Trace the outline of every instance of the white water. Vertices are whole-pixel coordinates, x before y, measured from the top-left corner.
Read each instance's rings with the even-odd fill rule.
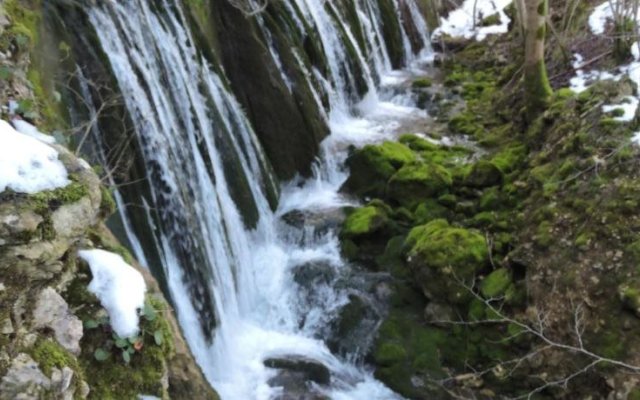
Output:
[[[205,375],[225,400],[274,398],[280,391],[267,383],[277,372],[262,365],[265,358],[298,354],[317,360],[332,370],[332,386],[314,388],[333,399],[388,400],[399,397],[373,378],[354,353],[352,363],[333,355],[319,337],[339,309],[348,302],[349,291],[328,285],[315,287],[311,302],[293,278],[295,268],[310,262],[321,262],[339,275],[351,268],[341,259],[335,231],[316,232],[311,228],[295,229],[280,222],[281,215],[296,209],[318,214],[353,202],[337,193],[347,175],[343,165],[349,145],[361,145],[392,137],[406,120],[427,116],[412,106],[409,98],[376,88],[376,81],[400,83],[410,75],[390,71],[389,57],[381,36],[379,11],[372,0],[357,8],[369,48],[369,63],[338,9],[339,22],[329,16],[321,0],[294,0],[309,25],[317,29],[329,62],[330,76],[325,78],[298,60],[319,107],[320,89],[330,94],[330,109],[326,114],[332,134],[322,143],[322,153],[313,179],[284,186],[277,212],[270,211],[265,190],[272,183],[264,157],[253,132],[233,97],[225,90],[220,78],[198,56],[179,9],[174,14],[168,0],[164,0],[165,12],[158,17],[145,0],[123,3],[108,2],[89,10],[90,19],[107,54],[129,110],[148,167],[152,199],[144,199],[150,224],[156,227],[156,241],[171,294],[184,334]],[[226,176],[224,159],[218,145],[225,142],[233,151],[242,177],[246,179],[260,217],[255,229],[247,231],[230,189],[234,182]],[[363,100],[354,104],[355,80],[342,39],[352,41],[369,91]],[[284,80],[288,81],[270,38],[265,31],[271,52]],[[347,38],[337,35],[336,23],[342,24]],[[415,23],[427,38],[426,24]],[[406,44],[407,62],[415,61]],[[208,108],[206,99],[210,99],[215,108]]]

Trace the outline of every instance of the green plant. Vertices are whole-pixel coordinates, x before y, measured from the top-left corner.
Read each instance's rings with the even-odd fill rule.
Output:
[[[162,329],[150,329],[152,322],[156,320],[158,312],[150,302],[146,302],[143,308],[140,312],[141,321],[139,334],[126,338],[120,337],[117,333],[112,332],[111,338],[107,339],[103,344],[94,351],[94,358],[101,362],[107,360],[111,355],[119,353],[125,364],[129,364],[133,356],[137,353],[141,353],[144,347],[146,340],[152,340],[152,343],[158,346],[162,345],[165,339]],[[89,319],[84,321],[84,328],[88,330],[101,328],[106,331],[112,330],[107,316],[99,319]]]

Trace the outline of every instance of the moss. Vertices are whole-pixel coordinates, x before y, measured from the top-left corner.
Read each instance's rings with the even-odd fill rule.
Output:
[[[412,150],[417,151],[431,151],[438,150],[439,146],[428,141],[415,134],[404,134],[399,137],[399,142],[407,146]]]
[[[552,233],[553,225],[548,221],[542,221],[537,228],[535,237],[534,238],[535,242],[540,246],[545,248],[549,246],[553,243],[554,239]]]
[[[510,173],[518,168],[522,163],[526,157],[527,151],[526,147],[523,144],[515,143],[508,146],[496,154],[491,158],[491,162],[504,174]]]
[[[486,17],[481,20],[480,25],[486,27],[486,26],[499,25],[501,21],[500,15],[499,13],[495,13]]]
[[[81,183],[73,181],[71,183],[64,187],[52,190],[42,191],[29,195],[27,200],[36,212],[43,214],[64,204],[69,204],[78,201],[89,194],[87,187]]]
[[[62,369],[64,367],[69,367],[76,373],[81,373],[76,358],[56,342],[50,339],[43,339],[37,341],[35,346],[30,351],[32,357],[38,364],[43,373],[49,377],[51,377],[51,373],[54,368]]]
[[[493,210],[497,209],[501,205],[503,201],[501,192],[497,187],[493,187],[484,191],[481,197],[479,202],[479,206],[480,210],[487,211]]]
[[[116,210],[116,203],[113,196],[112,192],[106,187],[101,185],[100,187],[101,195],[101,201],[100,210],[102,215],[106,217],[112,215]]]
[[[140,351],[133,354],[129,364],[123,363],[119,348],[113,348],[110,352],[110,357],[104,361],[97,361],[94,357],[94,351],[105,346],[112,338],[111,333],[100,329],[93,329],[86,332],[82,340],[82,353],[80,362],[85,372],[87,382],[91,388],[89,399],[133,399],[142,393],[165,398],[162,382],[167,362],[174,356],[173,339],[169,325],[164,316],[165,303],[148,295],[147,300],[157,311],[157,316],[152,322],[142,317],[140,322],[141,336],[144,344]],[[163,340],[161,346],[154,343],[153,334],[157,331],[162,332]]]
[[[532,65],[525,66],[525,76],[524,80],[525,90],[525,96],[528,119],[533,120],[541,112],[548,107],[553,92],[549,83],[545,64],[543,60],[541,60]]]
[[[502,171],[492,162],[485,160],[480,160],[473,165],[464,178],[464,184],[471,187],[479,188],[497,185],[502,183],[503,177]]]
[[[431,87],[433,83],[431,79],[427,78],[417,78],[419,79],[415,79],[412,83],[412,87],[415,89],[418,89]]]
[[[480,285],[480,289],[482,296],[488,299],[491,298],[495,298],[503,296],[511,284],[511,272],[505,268],[499,268],[483,279]]]
[[[414,214],[414,220],[417,225],[424,224],[431,221],[436,219],[447,218],[451,213],[446,207],[442,205],[437,201],[433,199],[428,199],[416,207]]]
[[[387,180],[399,169],[406,164],[415,161],[416,157],[412,150],[404,144],[396,142],[385,142],[379,145],[368,145],[356,151],[348,158],[347,163],[351,171],[349,178],[345,184],[345,188],[355,194],[362,196],[369,196],[380,197],[384,196]]]
[[[446,191],[451,187],[453,183],[451,173],[445,168],[439,165],[430,163],[412,163],[404,166],[396,173],[391,177],[387,196],[400,204],[410,207],[418,203],[423,199],[437,196]]]
[[[351,213],[345,220],[342,227],[341,236],[344,238],[350,238],[372,234],[384,228],[389,223],[387,213],[381,208],[374,206],[367,206],[358,209]]]
[[[636,283],[628,284],[625,283],[619,286],[618,291],[618,296],[624,307],[637,314],[640,315],[640,291]]]
[[[433,220],[424,225],[413,228],[409,233],[405,242],[410,263],[416,274],[419,284],[428,295],[440,298],[446,298],[453,303],[464,301],[469,296],[460,281],[467,282],[473,279],[477,272],[485,266],[488,258],[488,251],[484,236],[479,232],[473,230],[453,227],[445,220]]]
[[[377,348],[374,354],[374,359],[376,363],[382,366],[389,366],[402,361],[407,358],[407,353],[403,347],[397,344],[388,342],[384,344]]]

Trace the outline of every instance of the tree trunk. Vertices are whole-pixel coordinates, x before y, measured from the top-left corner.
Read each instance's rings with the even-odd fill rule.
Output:
[[[544,59],[544,43],[546,31],[546,18],[548,7],[548,0],[524,0],[525,10],[524,16],[525,28],[525,50],[524,73],[524,92],[526,105],[527,117],[530,121],[547,107],[550,98],[552,94],[552,90],[548,80]]]

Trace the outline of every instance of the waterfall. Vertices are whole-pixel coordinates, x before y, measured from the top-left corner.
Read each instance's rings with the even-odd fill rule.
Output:
[[[360,361],[376,326],[372,326],[360,350],[341,358],[331,353],[323,341],[331,321],[347,302],[354,287],[338,288],[333,284],[352,272],[341,258],[335,230],[317,231],[312,227],[295,228],[281,222],[281,217],[294,209],[310,212],[334,209],[350,202],[338,195],[338,188],[347,175],[342,166],[347,144],[358,140],[358,133],[371,140],[371,132],[389,133],[391,114],[404,117],[415,110],[379,101],[378,87],[383,76],[391,72],[390,54],[382,34],[383,17],[377,0],[354,0],[357,31],[338,4],[321,0],[293,0],[284,3],[302,37],[307,26],[316,32],[328,64],[326,75],[307,62],[297,48],[292,52],[316,103],[331,126],[332,134],[324,143],[314,178],[303,184],[284,185],[278,210],[271,210],[269,196],[279,190],[255,133],[231,92],[222,68],[213,68],[198,52],[181,9],[173,0],[102,2],[87,7],[87,13],[110,64],[134,126],[134,133],[144,159],[151,196],[142,199],[172,299],[189,345],[206,376],[224,399],[271,399],[279,390],[268,384],[276,372],[263,366],[264,358],[296,354],[317,360],[332,370],[332,387],[314,389],[335,399],[393,399],[397,396],[374,379]],[[294,281],[294,269],[310,263],[322,263],[334,275],[310,292]],[[290,92],[296,88],[284,69],[267,22],[258,14],[257,23],[280,75]],[[419,30],[425,47],[429,46],[426,25],[412,0],[391,0],[400,19],[402,4],[407,3],[415,27]],[[405,29],[401,26],[406,64],[415,60]],[[138,243],[125,211],[121,212],[132,243]],[[371,115],[374,108],[386,111],[379,120],[356,118]],[[363,81],[367,94],[363,102],[358,95]],[[124,210],[122,197],[117,196],[120,209]],[[328,107],[322,103],[322,97],[329,97]],[[136,256],[144,253],[136,247]]]

